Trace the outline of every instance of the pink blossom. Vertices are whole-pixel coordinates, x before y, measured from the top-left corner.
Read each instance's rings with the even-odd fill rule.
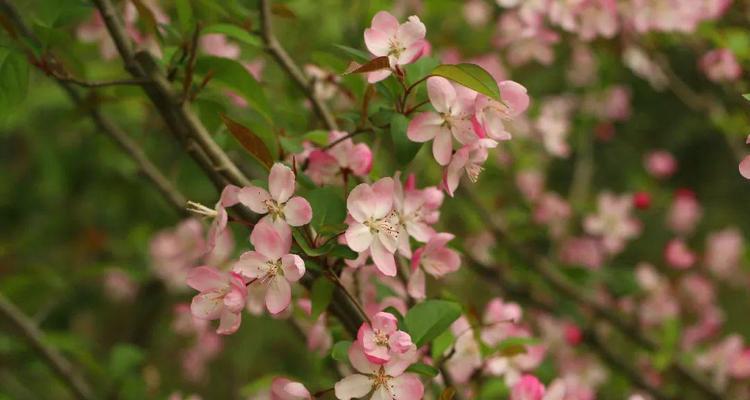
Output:
[[[535,206],[533,214],[533,218],[536,223],[549,226],[551,235],[558,238],[565,229],[568,220],[572,214],[571,208],[567,201],[556,193],[552,192],[545,192],[539,199]]]
[[[678,189],[676,193],[667,215],[667,224],[670,229],[677,234],[686,235],[692,232],[702,216],[702,209],[694,193],[688,189]]]
[[[566,158],[569,156],[570,150],[567,140],[570,130],[572,113],[575,105],[575,101],[572,97],[559,96],[545,99],[542,103],[540,113],[536,120],[535,127],[541,134],[544,146],[547,152],[557,157]]]
[[[584,221],[584,228],[588,234],[601,237],[603,245],[606,251],[611,254],[615,254],[620,252],[624,249],[626,241],[634,238],[640,234],[641,228],[639,221],[631,216],[632,206],[631,196],[626,194],[618,196],[608,192],[605,192],[599,195],[598,204],[598,210],[597,214],[587,216]]]
[[[667,264],[676,269],[686,269],[691,267],[695,264],[697,257],[695,253],[688,248],[684,241],[680,239],[672,239],[667,244],[664,251],[664,256]]]
[[[545,392],[545,386],[535,377],[533,375],[525,374],[520,379],[511,389],[510,400],[542,400]]]
[[[668,178],[676,172],[677,168],[677,162],[670,152],[662,150],[656,150],[647,154],[644,159],[644,164],[647,171],[653,176],[660,179]]]
[[[642,191],[634,193],[633,198],[633,203],[634,207],[641,210],[645,210],[650,208],[651,202],[651,195],[647,192]]]
[[[526,169],[528,170],[523,170],[517,173],[515,178],[515,182],[518,189],[527,201],[532,202],[536,201],[540,197],[544,190],[544,185],[545,177],[540,171],[533,169]]]
[[[448,372],[455,382],[460,384],[468,382],[472,375],[482,364],[482,358],[480,346],[466,318],[462,316],[451,325],[451,331],[456,337],[453,353],[451,357],[447,359],[445,365]]]
[[[492,10],[490,5],[486,2],[482,0],[469,0],[464,3],[463,12],[464,17],[469,24],[470,25],[476,27],[480,27],[487,24],[492,16]]]
[[[704,257],[704,263],[712,273],[719,277],[730,280],[739,267],[741,258],[744,251],[743,237],[740,231],[736,228],[727,228],[720,231],[709,234],[706,240],[706,253]]]
[[[268,215],[264,218],[276,223],[282,223],[297,227],[307,224],[312,220],[312,210],[308,201],[300,196],[293,196],[295,189],[295,176],[293,171],[288,167],[280,163],[275,163],[270,171],[268,183],[269,189],[268,191],[260,187],[252,186],[242,188],[237,195],[239,202],[251,209],[255,213]]]
[[[357,335],[357,340],[369,362],[380,365],[390,362],[393,355],[402,354],[410,350],[413,346],[410,335],[404,331],[398,330],[397,321],[396,317],[389,313],[383,312],[379,312],[371,318],[372,324],[363,323],[360,328]]]
[[[447,242],[453,239],[454,235],[447,233],[437,233],[428,241],[426,245],[416,250],[413,255],[411,261],[411,275],[408,282],[408,291],[410,296],[417,299],[421,299],[425,298],[425,272],[434,277],[439,278],[458,269],[460,265],[460,258],[457,252],[445,246]]]
[[[184,288],[185,280],[191,268],[195,266],[206,252],[207,246],[204,237],[204,231],[200,221],[195,218],[188,218],[179,223],[175,228],[163,230],[154,235],[150,243],[149,250],[155,274],[171,289]]]
[[[483,165],[486,161],[488,157],[488,148],[493,148],[497,146],[497,142],[491,139],[484,139],[477,140],[460,148],[452,157],[448,166],[444,168],[442,186],[448,193],[452,197],[459,184],[460,179],[464,172],[472,183],[476,183],[483,169]]]
[[[328,100],[334,97],[338,91],[340,82],[340,78],[339,76],[316,65],[310,64],[306,64],[304,67],[304,71],[309,78],[313,80],[313,92],[322,100]]]
[[[566,264],[583,266],[592,269],[599,269],[605,261],[606,255],[603,247],[598,240],[588,237],[572,237],[564,240],[561,244],[559,257],[562,262]]]
[[[474,104],[477,93],[463,86],[453,83],[443,77],[430,77],[427,81],[427,90],[430,101],[437,112],[424,112],[417,115],[408,125],[407,135],[410,140],[421,143],[433,140],[432,151],[435,160],[441,165],[446,165],[450,162],[453,146],[453,136],[462,144],[468,144],[474,142],[478,139],[473,127],[472,120],[474,113]]]
[[[580,87],[586,86],[594,83],[598,76],[598,64],[596,58],[588,45],[584,44],[575,44],[571,56],[572,58],[566,74],[568,80],[574,85]]]
[[[115,302],[129,302],[135,299],[138,289],[138,285],[133,280],[128,273],[121,269],[117,268],[110,268],[105,273],[103,282],[104,294]]]
[[[246,286],[241,276],[232,272],[224,272],[207,266],[193,268],[187,279],[187,285],[201,292],[193,298],[191,305],[191,312],[197,318],[209,320],[220,319],[220,323],[216,333],[226,335],[236,332],[241,322],[241,312],[245,305],[247,294]]]
[[[398,246],[398,236],[399,231],[398,218],[393,209],[394,180],[388,177],[379,180],[372,185],[363,183],[354,188],[347,199],[347,208],[353,221],[349,222],[349,226],[345,233],[347,245],[354,251],[361,252],[369,249],[372,258],[377,268],[387,276],[396,276],[396,267],[394,253]]]
[[[715,82],[728,82],[735,81],[740,78],[742,71],[741,67],[731,50],[727,49],[715,49],[705,54],[700,60],[699,66],[709,79]]]
[[[742,176],[746,179],[750,179],[750,155],[748,155],[743,158],[739,164],[739,171]]]
[[[290,228],[286,225],[274,224],[268,220],[261,220],[255,226],[249,238],[255,250],[243,253],[233,268],[235,272],[255,281],[250,285],[261,285],[265,290],[265,304],[268,311],[272,314],[277,314],[287,309],[291,300],[291,283],[297,282],[305,273],[305,266],[302,258],[294,254],[289,254],[292,240]]]
[[[200,46],[204,53],[214,56],[232,59],[238,59],[240,55],[241,51],[240,47],[236,44],[228,41],[225,35],[217,33],[209,33],[201,36],[199,42]]]
[[[371,400],[394,399],[421,399],[424,394],[424,387],[416,375],[404,372],[417,358],[416,346],[404,353],[393,356],[390,361],[384,364],[375,364],[368,360],[359,342],[355,342],[350,347],[348,352],[350,361],[353,367],[358,373],[345,377],[334,385],[336,399],[349,400],[355,398],[360,398],[372,392]]]
[[[287,378],[281,377],[277,377],[273,379],[271,386],[270,400],[312,400],[313,398],[307,388],[302,384],[298,382],[292,381]]]
[[[399,172],[394,179],[394,200],[393,207],[399,222],[399,252],[406,257],[412,257],[409,239],[411,237],[420,242],[426,242],[436,233],[431,225],[437,222],[439,218],[439,209],[443,201],[444,193],[435,187],[429,187],[419,190],[414,187],[413,175],[407,180],[406,188],[401,184]]]
[[[554,60],[555,55],[553,45],[560,41],[560,35],[544,25],[544,16],[540,13],[534,11],[526,13],[515,11],[510,11],[502,14],[497,23],[497,32],[494,42],[495,46],[506,49],[508,62],[513,66],[520,66],[532,61],[536,61],[544,65],[550,65]]]
[[[371,27],[365,30],[364,35],[365,43],[370,53],[377,57],[389,57],[390,69],[377,71],[368,74],[368,82],[374,83],[387,78],[393,70],[415,61],[422,55],[427,42],[425,41],[426,27],[417,16],[410,16],[407,22],[400,24],[394,16],[385,11],[380,11],[373,17]]]
[[[372,153],[368,145],[361,143],[355,144],[350,137],[339,142],[329,149],[325,150],[320,149],[313,150],[309,153],[308,160],[307,174],[317,185],[338,184],[343,185],[344,181],[343,176],[346,174],[362,177],[367,175],[370,171],[372,167]],[[346,137],[349,133],[338,131],[330,131],[328,139],[329,143],[333,143]]]
[[[511,133],[506,130],[504,122],[508,121],[522,113],[528,108],[530,101],[526,88],[518,83],[509,80],[498,83],[501,94],[502,102],[495,100],[483,95],[477,95],[474,107],[476,111],[476,115],[473,121],[475,132],[481,137],[488,137],[497,141],[511,140]]]
[[[240,190],[237,186],[231,185],[227,185],[222,191],[219,201],[216,203],[213,214],[213,220],[208,232],[207,247],[207,251],[212,251],[216,246],[220,238],[226,229],[228,221],[228,214],[226,210],[227,207],[232,207],[238,203],[238,194]]]

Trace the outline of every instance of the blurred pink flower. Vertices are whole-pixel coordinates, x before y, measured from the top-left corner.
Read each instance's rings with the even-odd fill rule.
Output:
[[[715,82],[728,82],[735,81],[740,78],[742,71],[741,67],[734,55],[729,49],[715,49],[707,53],[700,59],[699,66],[709,79]]]

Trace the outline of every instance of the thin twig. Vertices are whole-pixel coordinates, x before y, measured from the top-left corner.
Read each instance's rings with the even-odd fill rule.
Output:
[[[19,309],[8,299],[0,292],[0,314],[12,324],[35,351],[49,364],[58,376],[69,388],[77,398],[85,400],[92,400],[95,398],[92,392],[91,387],[63,355],[54,348],[45,343],[44,334],[35,324],[31,319]],[[6,0],[0,0],[1,4]]]
[[[87,81],[68,76],[62,76],[58,74],[53,73],[49,74],[55,79],[60,82],[70,83],[79,86],[87,88],[98,88],[114,86],[130,86],[132,85],[139,86],[148,82],[141,79],[123,79],[104,81]]]
[[[321,149],[324,151],[329,149],[344,141],[352,138],[360,134],[364,133],[373,132],[373,128],[366,128],[362,129],[359,129],[338,139],[335,140],[324,147]]]
[[[327,129],[332,130],[338,130],[338,126],[334,117],[324,102],[318,97],[310,83],[310,80],[306,78],[304,74],[289,55],[273,33],[270,6],[270,0],[259,0],[259,6],[260,22],[261,26],[260,35],[266,47],[266,51],[271,54],[302,91],[303,91],[312,104],[315,111],[322,120]]]

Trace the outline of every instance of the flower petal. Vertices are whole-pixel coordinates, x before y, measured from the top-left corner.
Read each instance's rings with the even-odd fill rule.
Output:
[[[407,129],[407,136],[411,141],[420,143],[434,139],[443,129],[442,125],[444,121],[440,115],[434,112],[424,112],[415,116],[409,123]]]
[[[387,56],[390,50],[390,36],[385,32],[381,30],[369,28],[364,31],[364,38],[367,49],[374,55],[380,57]]]
[[[425,275],[421,268],[418,268],[414,270],[409,278],[407,286],[407,290],[409,294],[412,298],[420,300],[426,298],[425,287]]]
[[[456,92],[454,87],[447,79],[440,77],[430,77],[427,81],[427,88],[430,101],[433,106],[438,113],[450,113],[451,108],[456,100]]]
[[[391,388],[392,400],[402,400],[421,399],[424,395],[424,389],[423,385],[417,376],[410,373],[402,374],[390,380]]]
[[[350,193],[347,199],[347,210],[357,222],[364,222],[372,215],[372,211],[375,206],[375,196],[370,185],[363,183],[356,186]]]
[[[207,291],[193,297],[191,304],[191,314],[195,317],[201,319],[211,320],[219,318],[224,308],[223,297],[218,291]]]
[[[307,200],[299,196],[294,196],[284,205],[284,216],[286,221],[289,225],[297,227],[308,224],[312,218],[312,210],[311,206]]]
[[[372,384],[369,377],[359,374],[355,374],[346,377],[336,383],[334,389],[336,398],[340,400],[347,400],[361,398],[370,392],[372,388]]]
[[[256,278],[260,278],[266,275],[269,269],[268,258],[259,252],[255,251],[249,251],[242,254],[237,262],[233,265],[232,270],[237,273],[243,276],[251,279]]]
[[[300,256],[293,254],[289,254],[282,257],[282,268],[284,273],[284,277],[290,282],[296,282],[304,275],[305,271],[305,267],[304,260]]]
[[[361,252],[369,248],[373,240],[373,236],[369,228],[363,224],[359,223],[352,223],[345,232],[345,236],[347,244],[353,251]]]
[[[187,284],[192,288],[201,292],[217,289],[228,285],[228,279],[226,275],[220,271],[211,267],[205,266],[200,266],[190,270],[187,279]]]
[[[393,204],[394,184],[393,178],[388,177],[380,179],[372,185],[373,199],[373,208],[370,213],[373,217],[377,219],[385,217],[392,209]]]
[[[443,166],[448,165],[451,160],[452,151],[453,149],[452,136],[450,132],[447,128],[441,128],[441,130],[435,137],[432,147],[433,156],[438,163]]]
[[[253,245],[256,251],[264,255],[270,260],[278,260],[284,255],[289,253],[291,246],[291,229],[285,224],[279,224],[273,223],[270,219],[264,218],[256,224],[250,236],[250,241]]]
[[[748,155],[740,162],[739,167],[740,174],[746,179],[750,179],[750,155]]]
[[[268,289],[266,293],[265,303],[268,310],[271,314],[277,314],[285,310],[289,305],[291,301],[291,288],[289,282],[281,276],[277,276],[268,281]]]
[[[528,108],[530,101],[526,88],[522,85],[514,81],[508,80],[499,83],[499,87],[501,94],[502,101],[510,108],[509,112],[510,116],[516,116],[524,112]]]
[[[269,176],[269,191],[273,199],[280,203],[285,203],[295,191],[295,176],[293,171],[285,165],[280,163],[275,163],[272,167]]]
[[[373,18],[371,22],[371,28],[379,30],[390,36],[395,36],[399,28],[399,23],[397,19],[387,11],[379,11]]]
[[[349,348],[348,353],[349,360],[352,365],[354,369],[364,374],[372,374],[378,371],[380,366],[372,363],[367,359],[362,349],[360,344],[358,342],[354,342]]]
[[[260,214],[264,214],[268,212],[266,201],[271,199],[271,195],[265,189],[255,186],[250,186],[241,188],[237,196],[239,202],[254,212]]]
[[[220,322],[216,332],[221,335],[228,335],[233,333],[237,331],[240,325],[241,321],[241,312],[232,312],[228,310],[225,310],[221,313]]]
[[[390,252],[381,244],[380,240],[373,240],[370,247],[372,259],[379,271],[387,276],[396,276],[396,268],[394,255]]]

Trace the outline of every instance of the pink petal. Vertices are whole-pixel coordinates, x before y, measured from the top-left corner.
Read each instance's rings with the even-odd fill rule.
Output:
[[[238,313],[243,309],[246,304],[246,290],[234,290],[226,294],[223,299],[223,303],[227,311]],[[244,289],[244,284],[242,288]]]
[[[235,313],[228,310],[224,310],[221,314],[220,323],[218,327],[216,332],[221,335],[228,335],[233,333],[237,331],[240,325],[241,321],[241,313],[237,312]]]
[[[291,288],[289,282],[281,276],[276,276],[269,281],[265,301],[268,311],[272,314],[277,314],[285,310],[289,305],[291,301]]]
[[[190,310],[191,308],[191,314],[196,318],[209,320],[216,319],[220,317],[224,308],[223,297],[220,292],[212,291],[208,291],[195,296],[192,300]]]
[[[380,179],[372,185],[373,201],[373,208],[370,212],[371,216],[377,219],[385,217],[392,209],[394,189],[394,183],[393,179],[389,177],[385,177]]]
[[[401,65],[409,64],[417,60],[421,56],[423,55],[425,49],[429,44],[423,40],[419,40],[407,45],[405,50],[400,53],[398,59],[396,60],[396,64]]]
[[[353,147],[349,159],[349,167],[354,175],[359,176],[364,176],[368,174],[372,167],[372,153],[369,147],[363,143],[359,143]]]
[[[424,395],[424,389],[423,385],[417,376],[411,373],[407,373],[396,377],[391,380],[390,383],[392,387],[391,391],[393,400],[402,400],[421,399]]]
[[[294,196],[284,205],[284,216],[287,223],[292,226],[302,226],[308,224],[312,218],[312,210],[308,201],[300,196]]]
[[[369,83],[373,84],[383,80],[390,76],[392,72],[390,69],[382,69],[380,70],[374,71],[367,74],[367,78],[368,82]]]
[[[334,386],[336,398],[340,400],[347,400],[361,398],[370,392],[372,388],[370,378],[364,375],[357,374],[353,375],[350,375],[339,381]]]
[[[347,208],[350,215],[358,222],[364,222],[370,217],[375,206],[375,196],[372,189],[368,184],[363,183],[356,186],[350,193],[347,199]]]
[[[409,278],[407,285],[407,290],[409,294],[412,298],[420,300],[426,298],[425,285],[425,275],[421,268],[417,268],[417,269],[413,271]]]
[[[740,174],[746,179],[750,179],[750,155],[748,155],[740,162],[739,167]]]
[[[433,112],[424,112],[419,114],[413,119],[410,122],[407,128],[407,136],[411,141],[420,143],[434,139],[437,135],[445,129],[442,125],[444,121],[442,117],[438,114]]]
[[[228,279],[226,275],[219,271],[211,267],[205,266],[200,266],[190,270],[187,279],[187,284],[194,289],[202,292],[216,289],[224,287],[228,285]]]
[[[251,279],[256,278],[261,278],[267,274],[269,269],[268,258],[262,254],[256,251],[249,251],[242,254],[237,262],[233,265],[232,270],[237,273],[243,276]]]
[[[452,137],[451,133],[446,128],[442,128],[440,133],[437,134],[433,143],[432,148],[433,155],[435,159],[439,164],[443,166],[448,165],[451,160],[452,150],[453,150]]]
[[[372,317],[372,325],[374,329],[378,329],[384,332],[389,334],[396,331],[398,322],[397,318],[392,314],[385,312],[379,312]]]
[[[403,353],[398,353],[392,354],[390,362],[384,366],[386,374],[393,376],[398,376],[404,373],[405,370],[412,364],[416,362],[420,355],[417,352],[416,345],[412,345],[410,349]]]
[[[289,397],[290,400],[295,399],[310,399],[311,395],[304,385],[298,382],[290,382],[283,386],[284,392],[293,397]]]
[[[291,254],[282,256],[282,268],[284,273],[284,277],[290,282],[295,282],[299,280],[305,273],[305,267],[304,260],[297,255]]]
[[[373,240],[373,236],[369,228],[363,224],[359,223],[352,223],[345,232],[345,236],[347,244],[353,251],[360,252],[364,251],[369,247]]]
[[[369,28],[364,31],[364,38],[366,46],[373,55],[381,57],[388,55],[390,48],[390,36],[385,32],[381,30]]]
[[[450,113],[452,107],[456,100],[456,92],[454,87],[447,79],[440,77],[430,77],[427,81],[427,88],[430,101],[433,106],[438,113]]]
[[[268,219],[264,218],[256,224],[250,236],[250,241],[253,245],[256,251],[264,255],[270,260],[275,260],[279,259],[284,255],[289,253],[291,246],[291,230],[284,224],[277,224],[273,223]]]
[[[241,188],[237,196],[239,202],[254,212],[260,214],[264,214],[268,212],[266,201],[271,200],[271,195],[265,189],[255,186],[250,186]]]
[[[516,116],[524,112],[528,108],[530,101],[526,88],[515,81],[507,80],[499,83],[502,101],[510,108],[510,116]]]
[[[392,15],[386,11],[379,11],[373,18],[371,24],[371,28],[379,30],[390,36],[395,36],[399,28],[399,23],[397,19]]]
[[[394,255],[383,246],[379,240],[373,240],[370,247],[372,259],[379,271],[387,276],[396,276],[396,268]]]
[[[379,370],[379,365],[374,364],[369,361],[368,360],[358,342],[354,342],[350,347],[348,351],[349,360],[352,365],[354,369],[364,374],[372,374]]]
[[[407,223],[406,227],[408,234],[417,240],[421,242],[425,242],[429,240],[435,233],[434,229],[428,225],[424,223],[420,222],[415,222],[413,223]]]
[[[280,203],[285,203],[295,191],[295,176],[293,171],[288,167],[280,163],[275,163],[271,169],[269,176],[269,191],[273,199]]]

